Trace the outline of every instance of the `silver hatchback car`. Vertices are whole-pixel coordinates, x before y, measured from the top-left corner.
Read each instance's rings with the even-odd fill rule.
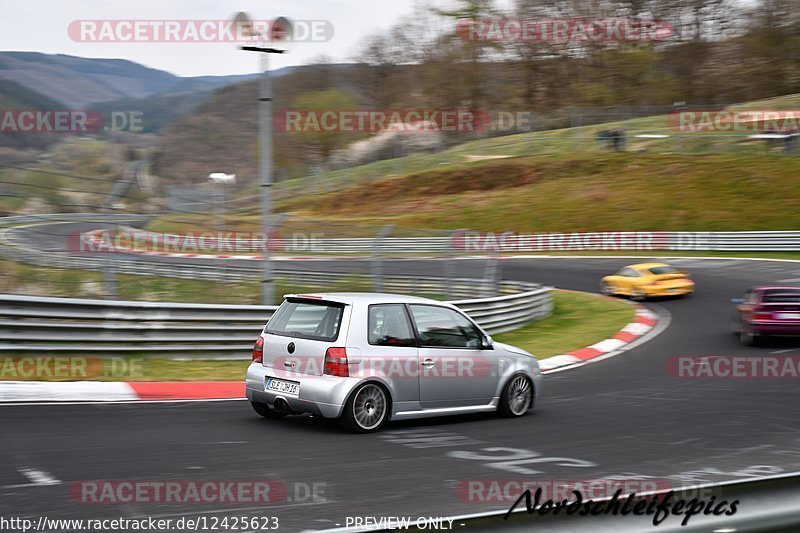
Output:
[[[537,359],[526,351],[495,341],[455,306],[430,299],[386,294],[358,293],[326,293],[289,295],[271,318],[256,342],[246,378],[246,394],[256,412],[266,418],[280,418],[287,415],[309,413],[329,418],[340,418],[345,426],[360,433],[377,431],[390,420],[493,411],[512,417],[522,416],[531,409],[540,390],[542,378]]]

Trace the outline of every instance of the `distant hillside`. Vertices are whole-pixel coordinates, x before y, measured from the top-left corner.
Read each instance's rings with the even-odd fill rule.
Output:
[[[0,52],[0,79],[11,81],[48,97],[55,99],[72,108],[84,108],[90,104],[125,99],[139,99],[166,93],[186,93],[200,91],[208,91],[245,80],[256,75],[181,77],[126,60],[85,58],[65,55],[52,55],[33,52]]]
[[[141,125],[143,133],[156,133],[170,123],[190,114],[213,94],[212,90],[163,94],[142,98],[126,98],[93,104],[92,109],[102,113],[106,124],[111,124],[111,112],[140,112],[142,121]]]
[[[219,89],[207,100],[189,114],[170,124],[160,132],[162,137],[155,163],[154,172],[161,178],[178,183],[190,183],[205,178],[209,172],[235,173],[240,181],[246,183],[255,181],[257,174],[258,122],[258,81],[252,80]],[[351,77],[353,64],[295,66],[287,75],[285,68],[271,73],[273,78],[281,78],[273,84],[274,109],[278,110],[288,108],[295,97],[304,92],[333,86],[345,88]],[[302,144],[288,135],[276,133],[274,139],[274,159],[277,180],[297,170],[297,164],[304,172],[306,163],[313,157]]]
[[[0,79],[0,110],[7,109],[30,109],[53,110],[64,109],[64,104],[11,81]],[[33,133],[25,134],[13,132],[0,132],[0,147],[23,149],[29,148],[42,149],[56,140],[57,135],[40,133]]]

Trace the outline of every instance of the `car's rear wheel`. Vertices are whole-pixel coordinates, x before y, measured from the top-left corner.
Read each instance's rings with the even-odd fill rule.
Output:
[[[359,386],[351,395],[345,405],[342,421],[345,427],[357,433],[369,433],[377,431],[385,424],[389,417],[390,402],[386,391],[379,385],[375,383],[366,383]]]
[[[759,342],[760,337],[747,330],[745,327],[742,327],[739,333],[740,341],[743,345],[748,346],[756,346]]]
[[[526,376],[521,374],[517,374],[510,379],[504,388],[500,400],[500,404],[498,410],[501,415],[508,417],[518,417],[524,415],[528,410],[532,404],[533,394],[533,385],[530,379]]]
[[[287,413],[280,411],[276,410],[268,406],[267,404],[253,401],[251,404],[254,410],[260,415],[265,418],[272,419],[279,419],[285,417]]]

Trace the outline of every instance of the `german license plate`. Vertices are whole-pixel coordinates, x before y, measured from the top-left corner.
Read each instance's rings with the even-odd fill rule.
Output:
[[[296,382],[286,381],[273,378],[268,378],[265,388],[266,391],[284,394],[292,396],[299,396],[300,388],[300,384]]]
[[[800,320],[800,313],[785,313],[787,312],[781,313],[780,312],[775,314],[776,318],[780,319],[795,320]]]

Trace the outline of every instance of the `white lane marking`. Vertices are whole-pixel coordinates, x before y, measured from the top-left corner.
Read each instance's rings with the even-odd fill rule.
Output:
[[[487,447],[481,449],[484,453],[462,450],[446,452],[446,457],[479,461],[485,466],[522,475],[535,475],[544,472],[539,470],[528,468],[521,465],[545,463],[553,463],[559,467],[582,468],[596,467],[598,465],[589,461],[565,457],[542,457],[539,452],[525,449],[505,447]]]
[[[13,402],[23,402],[33,400],[58,402],[63,401],[95,401],[99,398],[106,401],[135,400],[139,397],[126,382],[96,382],[88,381],[66,382],[18,381],[6,381],[0,384],[0,403]]]
[[[31,485],[45,486],[61,484],[61,481],[56,478],[49,473],[48,472],[27,467],[18,467],[17,471],[31,481]]]
[[[787,349],[777,350],[775,351],[769,352],[773,354],[778,354],[790,352],[798,349],[796,348],[789,348]]]
[[[416,449],[422,449],[436,447],[463,446],[482,443],[482,441],[463,435],[452,432],[432,429],[421,429],[419,430],[397,430],[387,431],[375,436],[389,442]]]

